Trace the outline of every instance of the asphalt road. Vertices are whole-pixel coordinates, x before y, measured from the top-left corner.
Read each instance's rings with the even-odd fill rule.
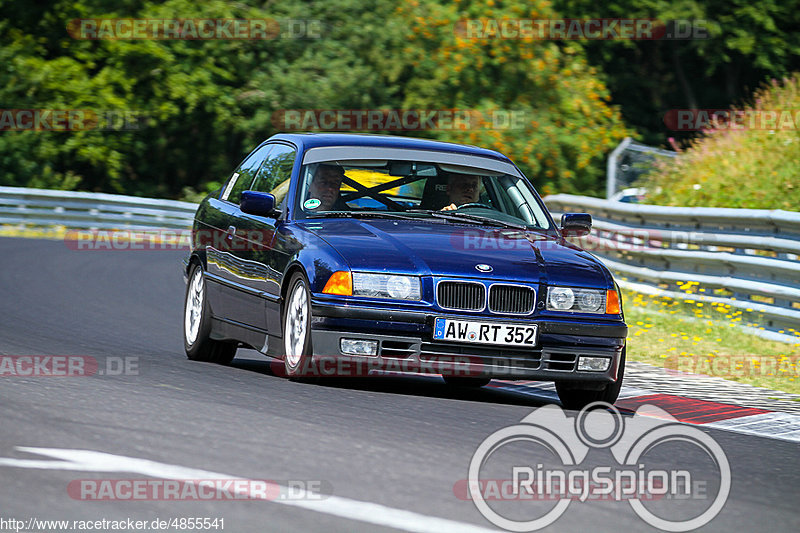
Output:
[[[90,356],[104,371],[127,359],[130,372],[79,377],[0,376],[0,531],[9,529],[1,520],[30,518],[68,520],[134,519],[148,521],[181,517],[224,518],[224,531],[466,531],[472,526],[496,530],[471,501],[457,498],[453,485],[466,478],[471,457],[481,442],[494,431],[516,423],[548,401],[500,390],[452,390],[436,378],[372,378],[317,384],[294,382],[272,375],[267,359],[244,349],[230,367],[188,361],[183,353],[181,325],[184,285],[179,263],[185,251],[75,251],[58,241],[0,238],[0,356],[51,355]],[[799,531],[800,527],[798,462],[800,451],[798,444],[703,428],[723,449],[731,466],[731,493],[720,512],[703,531]],[[73,480],[182,478],[200,469],[210,476],[298,482],[332,497],[319,500],[231,501],[84,501],[67,490]],[[626,502],[575,502],[546,531],[653,531]],[[653,453],[652,460],[665,469],[685,469],[698,478],[714,479],[715,466],[701,454]],[[517,446],[494,459],[534,465],[553,461],[543,448]],[[583,467],[612,464],[606,449],[588,455]],[[520,510],[521,502],[502,502],[509,514],[532,516],[533,506]],[[668,517],[675,502],[662,500],[653,506]],[[114,455],[81,457],[65,450],[90,450]],[[46,455],[19,447],[59,449]],[[128,458],[148,459],[162,465],[132,461]]]

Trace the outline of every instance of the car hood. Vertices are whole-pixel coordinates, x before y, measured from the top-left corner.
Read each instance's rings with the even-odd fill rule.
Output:
[[[326,219],[301,223],[302,228],[312,232],[336,249],[346,260],[353,271],[377,271],[448,277],[463,277],[534,282],[590,287],[606,287],[613,282],[606,268],[592,255],[554,236],[514,230],[453,223],[445,221],[414,221],[383,219]],[[492,272],[485,273],[478,270],[477,265],[489,265]]]

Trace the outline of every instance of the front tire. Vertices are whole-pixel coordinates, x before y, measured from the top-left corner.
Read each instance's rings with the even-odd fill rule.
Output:
[[[202,265],[194,264],[190,274],[185,297],[184,310],[184,344],[186,355],[190,360],[223,364],[230,364],[234,358],[237,348],[236,343],[218,341],[210,338],[211,324],[211,318],[210,307],[207,301],[204,275]]]
[[[564,408],[572,410],[580,410],[592,403],[597,402],[604,402],[613,405],[618,398],[621,388],[624,375],[624,370],[626,358],[624,347],[622,353],[620,360],[617,378],[615,382],[606,384],[603,388],[596,390],[581,388],[579,383],[571,382],[556,382],[556,389],[560,400]]]
[[[312,357],[311,332],[311,316],[310,293],[307,280],[302,273],[298,272],[291,277],[283,314],[283,332],[284,364],[286,375],[291,378],[309,376]]]

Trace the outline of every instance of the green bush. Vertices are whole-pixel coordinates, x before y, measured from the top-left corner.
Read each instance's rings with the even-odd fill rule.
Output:
[[[728,127],[707,131],[700,137],[691,142],[681,155],[648,175],[642,184],[650,190],[647,201],[654,204],[667,205],[779,209],[800,211],[800,73],[780,82],[775,81],[755,92],[752,103],[744,108],[743,129]],[[778,112],[775,129],[762,129],[765,112]],[[750,117],[754,117],[754,128],[749,127],[751,123]]]

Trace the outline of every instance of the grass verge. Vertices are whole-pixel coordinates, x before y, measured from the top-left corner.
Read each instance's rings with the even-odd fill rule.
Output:
[[[626,320],[629,327],[628,340],[628,359],[674,370],[679,370],[722,378],[742,383],[796,394],[800,394],[800,332],[791,329],[785,333],[798,336],[795,344],[769,340],[750,334],[738,327],[741,319],[729,309],[665,297],[654,296],[623,290]]]

